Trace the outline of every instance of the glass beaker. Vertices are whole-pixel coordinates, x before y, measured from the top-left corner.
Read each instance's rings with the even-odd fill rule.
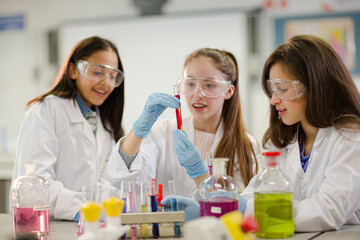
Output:
[[[225,165],[229,158],[211,158],[213,169],[213,175],[209,177],[202,181],[199,187],[199,192],[200,216],[212,216],[219,217],[226,213],[236,210],[238,210],[238,190],[235,180],[230,176],[226,175],[226,170]]]
[[[11,192],[13,212],[13,222],[15,235],[29,234],[40,235],[48,234],[50,231],[50,193],[48,183],[45,179],[39,176],[35,175],[36,165],[34,162],[29,164],[25,164],[25,175],[18,178],[13,183]]]

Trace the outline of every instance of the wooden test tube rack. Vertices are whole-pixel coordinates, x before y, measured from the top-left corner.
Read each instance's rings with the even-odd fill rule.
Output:
[[[183,226],[185,219],[184,215],[184,211],[177,211],[175,212],[158,212],[136,213],[125,213],[121,215],[121,223],[131,226],[131,224],[137,224],[137,231],[138,239],[141,239],[141,224],[148,224],[148,238],[152,238],[152,223],[158,223],[159,225],[160,238],[167,237],[173,237],[175,236],[173,223],[178,222],[181,224],[181,230],[183,235]],[[126,233],[126,238],[131,238],[131,230]]]

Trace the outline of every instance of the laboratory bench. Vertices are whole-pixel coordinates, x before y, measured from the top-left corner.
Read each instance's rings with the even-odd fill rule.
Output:
[[[293,240],[305,240],[309,239],[322,240],[339,240],[337,239],[346,240],[360,240],[360,225],[344,225],[340,230],[336,231],[319,232],[305,233],[297,233],[291,237],[286,239]],[[51,229],[50,234],[43,238],[45,240],[77,240],[77,223],[69,221],[51,221],[50,228]],[[10,214],[0,214],[0,240],[9,240],[13,238],[13,232],[12,219]],[[175,238],[160,238],[158,239],[177,239]]]

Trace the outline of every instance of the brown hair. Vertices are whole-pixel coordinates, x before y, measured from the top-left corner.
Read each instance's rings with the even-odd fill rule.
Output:
[[[327,42],[313,35],[298,35],[276,48],[274,52],[270,55],[265,64],[263,69],[262,80],[262,86],[266,95],[271,98],[272,94],[268,87],[266,82],[269,78],[271,67],[275,64],[280,63],[305,86],[307,90],[306,119],[313,126],[319,128],[334,126],[338,129],[356,125],[359,127],[360,123],[360,95],[355,84],[352,79],[350,74],[339,56]],[[270,105],[270,125],[264,135],[262,143],[264,148],[269,139],[277,147],[282,148],[294,141],[297,132],[298,124],[288,126],[278,119],[278,114],[275,107]]]
[[[222,50],[207,48],[203,48],[195,51],[188,56],[187,57],[184,64],[184,69],[190,61],[199,57],[207,57],[213,60],[214,64],[221,72],[225,74],[234,86],[235,88],[233,96],[224,102],[222,113],[222,119],[224,123],[224,130],[223,135],[218,145],[214,154],[215,157],[225,157],[229,158],[227,166],[227,174],[234,177],[234,169],[238,166],[241,168],[236,170],[240,171],[242,177],[245,185],[246,186],[257,171],[258,167],[257,162],[255,172],[253,168],[253,159],[256,159],[256,155],[251,142],[249,138],[243,121],[241,107],[240,98],[238,88],[238,65],[236,59],[232,53]],[[235,151],[237,154],[238,164],[235,164]]]
[[[63,98],[73,99],[75,102],[76,89],[75,82],[70,78],[69,71],[69,67],[70,63],[75,64],[78,60],[82,60],[89,57],[94,53],[98,51],[111,49],[116,53],[118,61],[118,69],[124,72],[117,48],[113,43],[108,40],[101,38],[97,36],[93,36],[80,41],[72,50],[63,64],[56,78],[54,87],[49,91],[26,103],[28,108],[37,102],[41,102],[49,95],[54,95]],[[125,134],[121,125],[124,106],[124,80],[121,85],[115,88],[101,106],[98,106],[100,113],[102,123],[104,127],[113,137],[116,142]]]

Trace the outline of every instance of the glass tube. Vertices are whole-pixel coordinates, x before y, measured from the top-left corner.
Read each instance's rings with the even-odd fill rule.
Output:
[[[173,180],[169,180],[168,183],[169,188],[169,192],[171,204],[171,210],[174,211],[178,211],[178,205],[177,200],[175,196],[176,194],[175,181]],[[179,222],[175,222],[174,225],[174,229],[175,237],[177,238],[181,238],[181,225]]]
[[[179,108],[175,109],[176,116],[177,122],[177,129],[182,130],[183,130],[182,122],[181,109],[181,103],[179,103]],[[174,96],[178,98],[179,100],[180,98],[179,87],[177,84],[173,86],[173,90]]]

